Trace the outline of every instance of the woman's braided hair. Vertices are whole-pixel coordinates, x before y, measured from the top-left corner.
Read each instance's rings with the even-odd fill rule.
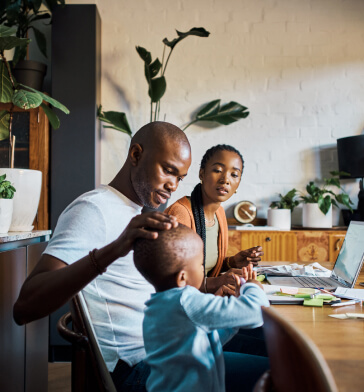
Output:
[[[205,218],[202,199],[202,186],[199,182],[195,187],[191,194],[191,202],[192,212],[194,217],[196,229],[197,234],[202,238],[204,245],[204,266],[205,268],[206,250],[206,231]],[[205,169],[206,164],[211,157],[216,153],[222,151],[227,151],[235,153],[240,157],[242,164],[242,169],[244,166],[244,161],[242,156],[240,152],[236,149],[229,145],[221,144],[212,147],[206,151],[201,161],[200,169]]]

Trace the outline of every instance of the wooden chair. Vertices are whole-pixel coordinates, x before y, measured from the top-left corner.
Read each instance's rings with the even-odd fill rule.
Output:
[[[110,374],[103,359],[93,326],[91,322],[86,303],[81,292],[71,300],[71,311],[62,316],[57,323],[57,329],[60,335],[72,344],[72,375],[71,383],[73,392],[117,392]],[[67,326],[72,320],[72,330]]]
[[[325,360],[315,344],[304,334],[281,316],[272,308],[263,308],[264,330],[271,369],[260,378],[255,387],[254,392],[265,392],[269,391],[284,392],[337,392],[338,390],[332,375]]]

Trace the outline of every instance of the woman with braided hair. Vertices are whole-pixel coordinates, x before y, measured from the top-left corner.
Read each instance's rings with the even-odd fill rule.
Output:
[[[204,241],[204,257],[205,279],[200,290],[204,292],[215,293],[223,287],[226,295],[234,292],[233,288],[235,280],[234,275],[241,275],[241,268],[246,266],[250,263],[257,265],[263,254],[261,247],[255,247],[242,251],[231,257],[226,257],[228,245],[228,228],[225,213],[221,203],[226,201],[236,192],[241,180],[244,163],[243,158],[239,151],[229,145],[222,144],[213,147],[206,151],[202,159],[199,172],[200,182],[193,190],[190,197],[183,197],[166,209],[166,213],[176,216],[178,221],[196,231]]]

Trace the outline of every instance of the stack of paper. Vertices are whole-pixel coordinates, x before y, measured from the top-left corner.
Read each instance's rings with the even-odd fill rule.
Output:
[[[339,287],[335,290],[334,294],[339,297],[349,299],[354,299],[364,301],[364,290],[362,289],[349,289],[341,287]]]

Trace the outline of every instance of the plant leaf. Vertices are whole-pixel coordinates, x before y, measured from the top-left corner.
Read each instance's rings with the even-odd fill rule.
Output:
[[[227,125],[237,121],[242,118],[246,118],[249,114],[246,107],[241,105],[236,102],[230,102],[224,105],[220,109],[219,104],[220,100],[216,100],[209,103],[197,114],[196,119],[199,121],[212,121],[216,122],[220,124]]]
[[[19,85],[35,93],[39,94],[42,99],[50,104],[54,107],[62,111],[67,114],[71,113],[70,112],[69,109],[62,104],[58,101],[51,97],[30,87],[19,83],[18,85]]]
[[[9,128],[10,114],[9,112],[5,110],[1,110],[0,113],[0,141],[3,140],[5,140],[9,138]],[[0,180],[1,182],[1,178],[0,176]]]
[[[4,62],[0,60],[0,102],[3,103],[10,103],[12,99],[13,94],[13,90],[11,80],[10,80],[8,71]]]
[[[104,122],[111,124],[111,126],[105,126],[104,124],[104,128],[110,128],[126,133],[131,137],[132,133],[125,113],[124,112],[120,112],[112,111],[103,112],[101,107],[100,105],[98,112],[98,116],[101,121]]]
[[[145,48],[138,46],[136,46],[136,49],[139,55],[144,62],[149,65],[151,63],[152,59],[151,53],[146,50]]]
[[[150,86],[149,84],[148,94],[153,102],[158,102],[164,94],[166,90],[166,80],[164,76],[163,76],[150,80]]]
[[[4,50],[8,50],[21,46],[27,46],[30,41],[29,39],[25,38],[20,38],[13,36],[12,35],[16,33],[16,29],[10,28],[6,26],[2,25],[0,27],[0,52],[3,52]]]
[[[46,39],[44,33],[33,27],[32,28],[34,32],[36,41],[40,50],[43,55],[47,58],[46,41]]]
[[[46,105],[42,102],[40,106],[44,111],[53,129],[58,129],[60,126],[60,121],[58,117],[52,110],[48,105]]]
[[[154,78],[158,73],[160,70],[162,66],[162,65],[157,57],[157,59],[149,65],[148,66],[149,74],[150,78]]]
[[[203,28],[202,27],[198,28],[194,27],[187,32],[180,32],[176,30],[178,37],[170,41],[166,38],[164,38],[162,42],[167,46],[171,48],[172,49],[176,46],[178,42],[191,35],[193,36],[204,37],[208,37],[210,33]]]
[[[326,215],[330,208],[331,204],[331,197],[328,195],[324,197],[324,198],[320,195],[318,199],[318,205],[320,210]]]
[[[18,107],[26,110],[31,109],[38,107],[39,107],[43,100],[41,96],[37,93],[30,92],[25,90],[16,90],[12,98],[12,101],[14,105],[18,106]]]

